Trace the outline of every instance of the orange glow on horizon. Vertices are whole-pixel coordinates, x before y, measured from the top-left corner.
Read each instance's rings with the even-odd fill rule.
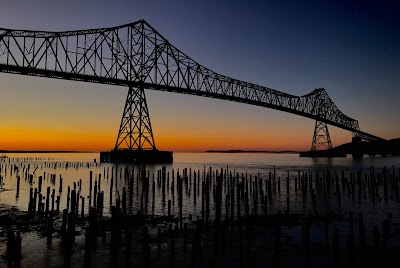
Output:
[[[312,133],[308,134],[301,133],[300,135],[287,131],[283,131],[279,128],[267,132],[261,131],[250,132],[243,136],[243,132],[229,132],[217,130],[212,132],[205,127],[204,131],[182,130],[177,128],[175,129],[163,129],[156,132],[154,137],[156,146],[159,150],[176,151],[195,151],[218,150],[242,150],[265,151],[305,151],[311,149]],[[115,147],[116,134],[109,130],[103,129],[101,131],[93,132],[89,129],[81,128],[70,129],[67,127],[40,128],[36,126],[30,126],[25,129],[17,127],[11,128],[0,128],[1,137],[0,150],[31,150],[44,151],[48,150],[61,151],[108,151]],[[334,147],[351,141],[351,136],[346,135],[333,138],[331,134]]]
[[[2,142],[0,150],[40,150],[93,151],[108,151],[114,147],[116,135],[112,133],[87,133],[78,131],[54,130],[49,130],[6,128],[1,128],[0,133],[2,133]],[[271,133],[269,136],[259,135],[245,139],[240,136],[228,135],[215,135],[211,138],[206,136],[198,135],[191,133],[191,135],[185,135],[184,133],[172,135],[162,135],[162,133],[157,133],[155,140],[157,148],[161,150],[178,151],[195,151],[218,150],[264,150],[279,151],[288,150],[299,151],[308,150],[311,142],[310,137],[304,138],[294,138],[288,139],[284,136],[280,137]]]
[[[0,150],[44,150],[88,151],[99,151],[104,150],[112,145],[111,140],[111,136],[97,132],[96,136],[91,133],[82,133],[70,131],[53,131],[37,130],[15,129],[6,129],[2,128],[0,131],[2,134],[2,142]]]

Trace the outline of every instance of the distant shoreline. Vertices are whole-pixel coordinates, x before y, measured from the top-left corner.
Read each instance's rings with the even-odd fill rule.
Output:
[[[50,151],[32,150],[0,150],[0,153],[96,153],[98,152],[90,151]]]
[[[297,154],[300,152],[296,151],[278,151],[258,150],[209,150],[205,151],[194,151],[200,153],[204,152],[209,153],[264,153],[283,154]],[[96,151],[63,151],[41,150],[0,150],[0,154],[14,153],[18,154],[19,153],[39,153],[37,154],[44,153],[100,153]],[[187,152],[185,151],[181,151],[182,153]]]
[[[295,154],[300,153],[296,151],[273,151],[255,150],[208,150],[205,152],[210,153],[267,153],[282,154],[286,153]]]

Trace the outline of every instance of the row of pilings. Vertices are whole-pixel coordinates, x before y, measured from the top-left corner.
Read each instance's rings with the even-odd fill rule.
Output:
[[[47,224],[49,240],[53,239],[53,232],[60,234],[65,258],[65,265],[71,265],[77,225],[84,230],[85,242],[84,262],[87,267],[94,266],[98,237],[110,239],[111,263],[118,265],[122,262],[135,265],[139,260],[132,257],[139,239],[141,245],[140,264],[147,268],[158,263],[153,257],[167,256],[170,267],[186,265],[206,267],[223,262],[244,267],[256,262],[253,258],[263,258],[256,254],[258,247],[263,246],[276,257],[282,255],[289,243],[284,234],[288,229],[299,227],[304,263],[312,264],[314,250],[312,230],[322,231],[324,238],[324,245],[334,265],[353,262],[361,252],[368,252],[377,258],[391,249],[391,240],[395,236],[393,214],[389,211],[378,221],[365,225],[365,214],[348,209],[339,218],[333,208],[324,211],[320,208],[329,203],[342,208],[346,203],[355,204],[399,202],[399,169],[385,167],[378,172],[373,166],[366,172],[349,173],[349,177],[343,172],[332,172],[328,170],[317,172],[299,172],[294,176],[281,179],[273,170],[265,177],[236,173],[226,169],[195,171],[188,169],[169,173],[165,166],[150,176],[149,170],[141,169],[137,174],[127,168],[117,176],[107,167],[93,180],[93,171],[89,171],[89,193],[82,194],[82,179],[63,189],[62,177],[57,178],[52,174],[38,178],[36,183],[31,178],[32,173],[25,177],[25,183],[30,185],[28,213]],[[15,229],[7,239],[7,258],[17,262],[21,260],[21,237]],[[105,193],[101,186],[109,184],[109,200],[110,216],[104,217]],[[298,213],[292,197],[296,197],[309,207],[308,213]],[[184,209],[184,205],[189,199],[201,209],[196,213]],[[159,204],[168,207],[165,214],[156,216],[150,212]],[[284,196],[286,200],[282,210],[274,207],[275,197]],[[136,202],[140,203],[137,213],[132,214],[133,191],[140,197]],[[60,196],[55,194],[66,191],[66,208],[60,208]],[[2,163],[0,171],[1,177],[6,176],[7,164]],[[59,228],[54,227],[56,219],[62,222]],[[44,180],[49,182],[51,186],[43,187]],[[17,185],[21,184],[21,177],[17,176]],[[72,165],[61,165],[57,167],[68,168]],[[7,170],[15,170],[9,166]]]

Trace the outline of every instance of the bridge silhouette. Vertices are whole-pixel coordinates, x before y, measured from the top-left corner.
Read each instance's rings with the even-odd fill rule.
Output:
[[[84,30],[58,32],[0,29],[0,71],[7,73],[124,86],[129,89],[115,146],[109,155],[105,156],[110,161],[122,162],[141,161],[141,154],[147,154],[144,159],[157,157],[171,162],[173,156],[157,150],[154,139],[144,89],[156,90],[201,96],[255,105],[299,115],[316,121],[311,151],[332,148],[327,124],[352,132],[354,137],[359,140],[374,141],[383,139],[360,130],[358,121],[340,111],[324,89],[316,89],[304,96],[296,96],[222,75],[211,70],[196,62],[173,45],[144,20],[116,27]],[[153,155],[148,151],[156,151],[161,154]]]

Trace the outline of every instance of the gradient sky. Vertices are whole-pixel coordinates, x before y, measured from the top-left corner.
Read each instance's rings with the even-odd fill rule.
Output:
[[[15,0],[1,3],[0,28],[61,31],[115,26],[143,19],[147,21],[174,45],[201,64],[219,73],[296,95],[303,95],[317,88],[325,88],[333,101],[347,115],[358,120],[361,130],[387,139],[400,137],[400,4],[396,1],[361,1],[337,0],[315,1],[167,1],[163,0],[151,1],[103,1],[71,0],[65,1]],[[0,73],[0,149],[63,150],[109,150],[114,146],[128,88],[5,74]],[[163,150],[246,149],[257,150],[306,150],[310,148],[315,121],[294,115],[259,107],[213,99],[146,90],[156,146]],[[351,141],[351,133],[330,126],[331,137],[334,146]]]

